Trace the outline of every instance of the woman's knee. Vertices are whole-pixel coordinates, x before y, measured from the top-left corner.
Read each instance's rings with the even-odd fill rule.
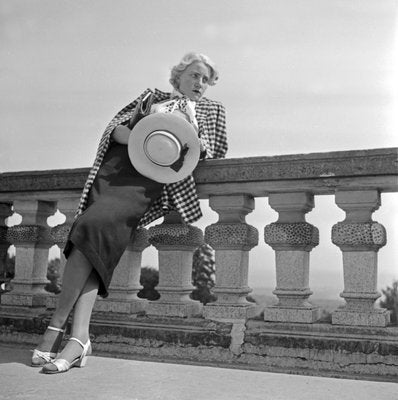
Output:
[[[65,271],[74,268],[72,269],[84,270],[86,273],[90,274],[92,270],[93,269],[91,264],[82,252],[75,246],[74,245],[71,251],[66,263],[65,267]]]

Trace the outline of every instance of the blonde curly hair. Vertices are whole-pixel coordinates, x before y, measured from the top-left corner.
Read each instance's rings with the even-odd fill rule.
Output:
[[[183,56],[180,62],[171,69],[171,76],[169,81],[174,88],[178,90],[179,83],[179,79],[184,70],[190,65],[194,62],[202,62],[209,68],[210,74],[210,78],[208,84],[212,86],[215,85],[218,79],[219,75],[218,71],[213,61],[207,56],[201,53],[189,52]]]

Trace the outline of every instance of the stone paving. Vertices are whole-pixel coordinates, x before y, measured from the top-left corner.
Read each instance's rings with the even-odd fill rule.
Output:
[[[340,400],[358,399],[365,400],[398,399],[398,383],[353,380],[294,375],[193,365],[188,365],[120,359],[91,356],[85,368],[74,368],[67,373],[49,376],[40,373],[40,370],[29,366],[30,351],[26,348],[0,345],[0,400],[41,400],[45,399],[64,400],[80,399],[89,400],[241,400],[299,400],[303,399]]]

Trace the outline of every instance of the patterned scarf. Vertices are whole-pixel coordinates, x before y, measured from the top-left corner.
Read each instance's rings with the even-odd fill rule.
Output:
[[[153,105],[151,109],[151,113],[156,112],[172,113],[178,110],[182,112],[187,118],[190,123],[195,127],[196,131],[200,130],[199,129],[198,124],[196,117],[196,113],[195,109],[196,103],[188,98],[188,97],[175,90],[170,95],[171,100],[167,100],[163,102]]]

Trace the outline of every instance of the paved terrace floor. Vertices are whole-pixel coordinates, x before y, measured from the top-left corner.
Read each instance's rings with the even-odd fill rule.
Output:
[[[100,357],[95,355],[90,357],[85,368],[74,368],[67,373],[49,376],[40,373],[38,369],[29,366],[30,349],[0,345],[0,400],[55,400],[62,399],[72,400],[77,399],[92,400],[207,400],[316,400],[367,400],[398,399],[398,383],[366,381],[292,375],[206,366],[186,365]]]

